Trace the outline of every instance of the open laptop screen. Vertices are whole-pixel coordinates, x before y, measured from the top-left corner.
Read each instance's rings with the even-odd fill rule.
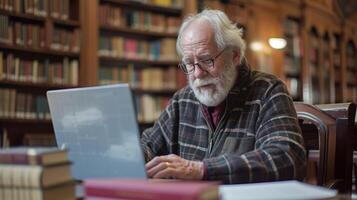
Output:
[[[145,163],[142,150],[140,146],[139,132],[130,87],[126,84],[118,84],[114,85],[58,90],[48,91],[47,95],[58,148],[69,148],[69,158],[73,163],[72,172],[74,179],[81,180],[86,178],[111,177],[136,178],[146,178]]]

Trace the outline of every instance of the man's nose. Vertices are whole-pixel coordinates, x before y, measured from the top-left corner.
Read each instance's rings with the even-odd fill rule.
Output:
[[[207,73],[206,70],[202,69],[200,65],[195,65],[195,67],[194,74],[195,78],[202,78]]]

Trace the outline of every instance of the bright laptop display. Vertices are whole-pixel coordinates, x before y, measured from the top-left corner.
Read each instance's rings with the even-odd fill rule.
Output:
[[[127,84],[115,84],[117,85],[102,86],[48,91],[47,95],[58,148],[69,148],[69,158],[73,163],[72,170],[72,174],[75,179],[80,180],[87,178],[110,177],[137,178],[146,178],[145,163],[143,153],[140,144],[138,125],[136,119],[131,90]]]

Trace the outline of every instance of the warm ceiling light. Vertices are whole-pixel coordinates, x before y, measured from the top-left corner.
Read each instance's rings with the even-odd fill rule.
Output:
[[[287,43],[285,39],[283,38],[269,38],[269,40],[268,41],[270,46],[275,49],[283,49],[286,45]]]
[[[256,51],[256,52],[264,50],[263,49],[263,44],[262,43],[258,41],[253,41],[255,42],[250,43],[250,48],[252,51]]]

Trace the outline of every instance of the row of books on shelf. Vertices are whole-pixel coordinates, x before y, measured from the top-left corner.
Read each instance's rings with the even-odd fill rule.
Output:
[[[10,0],[12,1],[6,0],[0,0],[0,9],[8,11],[22,14],[26,14],[44,17],[50,16],[54,18],[65,20],[69,19],[69,1],[71,0]]]
[[[54,148],[39,148],[17,147],[15,148],[8,148],[0,149],[0,178],[0,198],[8,200],[71,200],[75,199],[75,183],[71,175],[71,164],[68,158],[67,151]]]
[[[165,68],[145,68],[135,67],[131,63],[127,66],[101,66],[99,69],[99,80],[100,84],[125,83],[129,83],[132,88],[144,89],[157,90],[174,90],[178,88],[177,77],[176,79],[177,73],[177,67],[173,66]]]
[[[301,100],[300,87],[301,82],[300,81],[299,77],[286,77],[285,82],[285,83],[290,94],[293,98],[295,100]]]
[[[22,139],[21,144],[28,147],[53,147],[57,146],[57,145],[54,133],[32,132],[26,132],[25,134],[24,132]],[[12,146],[11,141],[10,143],[11,138],[13,138],[6,128],[2,128],[4,129],[0,129],[0,148],[8,148]]]
[[[311,76],[314,77],[318,78],[318,74],[320,74],[320,70],[319,65],[317,65],[314,63],[309,63],[309,68]]]
[[[147,123],[151,123],[158,119],[161,113],[166,107],[169,103],[170,97],[158,96],[154,96],[146,94],[142,95],[138,94],[136,95],[135,96],[135,104],[137,112],[137,118],[139,122]]]
[[[284,57],[284,70],[285,74],[288,74],[298,76],[301,74],[301,59],[296,57]]]
[[[52,41],[50,47],[52,49],[62,51],[66,51],[78,53],[80,49],[80,38],[81,38],[79,29],[67,30],[69,29],[57,28],[55,27],[53,31],[52,37]]]
[[[9,17],[5,15],[0,15],[0,41],[7,44],[33,48],[34,49],[38,49],[47,47],[46,40],[46,36],[45,29],[44,25],[23,23],[22,22],[9,20]],[[62,28],[55,27],[52,34],[52,39],[48,45],[50,49],[74,52],[79,52],[80,46],[80,33],[79,29],[70,30]]]
[[[146,30],[154,32],[173,33],[177,33],[178,30],[181,23],[181,18],[172,16],[168,16],[161,14],[144,11],[125,9],[121,7],[115,6],[110,5],[112,4],[102,4],[99,8],[99,19],[100,25],[107,26],[119,27],[135,29],[140,30]]]
[[[56,142],[55,135],[52,133],[25,133],[23,137],[23,143],[25,146],[34,147],[40,147],[38,146],[47,147],[52,147],[56,146]]]
[[[66,57],[61,60],[53,61],[47,58],[43,60],[31,59],[26,59],[18,57],[11,53],[7,54],[0,52],[0,80],[7,80],[28,82],[35,83],[65,84],[74,86],[78,85],[78,71],[79,65],[78,60],[74,59],[70,59]]]
[[[4,43],[11,44],[15,44],[21,46],[25,46],[35,48],[44,48],[45,46],[45,30],[44,26],[42,26],[35,24],[27,24],[19,22],[14,21],[10,21],[8,16],[4,15],[0,15],[0,41]]]
[[[347,79],[347,84],[352,85],[350,86],[354,85],[357,86],[357,77],[356,79],[357,75],[357,72],[349,71],[345,74],[347,75],[346,81]],[[357,91],[357,88],[356,89]]]
[[[111,37],[113,36],[105,36],[101,35],[99,39],[99,48],[98,52],[99,56],[108,56],[117,58],[140,59],[156,60],[167,61],[174,61],[178,60],[176,52],[176,39],[166,38],[152,41],[140,40],[128,38],[117,36]]]
[[[293,57],[297,57],[300,58],[303,54],[302,43],[301,37],[297,36],[299,35],[294,35],[296,36],[286,38],[287,44],[285,48],[286,53]]]
[[[309,52],[309,62],[315,65],[318,65],[319,61],[319,47],[315,46],[312,46],[312,47]]]
[[[300,24],[298,20],[293,20],[295,19],[286,18],[288,19],[284,20],[283,24],[284,30],[284,32],[290,35],[299,35]]]
[[[38,95],[30,93],[27,93],[10,88],[0,88],[0,118],[7,118],[30,119],[43,119],[50,120],[50,115],[48,103],[46,97],[43,95]]]
[[[357,71],[357,64],[356,57],[355,55],[351,56],[353,55],[349,56],[347,56],[346,59],[346,67],[347,65],[349,69],[353,69],[353,70]]]
[[[357,100],[357,90],[355,86],[348,86],[347,89],[346,97],[346,101],[352,102],[356,102]]]
[[[133,2],[137,2],[145,4],[157,5],[158,6],[171,7],[182,8],[183,6],[183,0],[133,0]]]
[[[341,65],[341,55],[339,50],[337,49],[335,49],[333,53],[333,64],[335,68],[339,68]]]
[[[334,78],[335,82],[340,83],[341,81],[341,70],[335,70]]]

